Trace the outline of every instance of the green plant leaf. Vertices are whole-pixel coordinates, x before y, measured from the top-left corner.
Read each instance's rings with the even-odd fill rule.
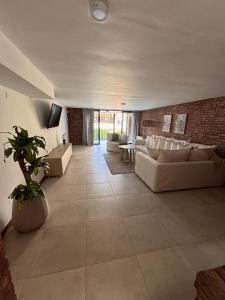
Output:
[[[13,149],[14,148],[7,148],[9,149],[5,149],[4,153],[7,159],[12,153]]]

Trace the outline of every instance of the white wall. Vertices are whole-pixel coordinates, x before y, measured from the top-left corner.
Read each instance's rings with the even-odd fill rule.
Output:
[[[0,30],[0,43],[1,47],[0,56],[0,73],[2,77],[1,80],[4,80],[2,84],[10,88],[16,89],[18,91],[30,96],[35,97],[51,98],[52,100],[54,97],[54,87],[52,83],[47,79],[45,75],[40,72],[37,68],[18,48],[15,44],[13,44]]]
[[[60,142],[62,134],[68,132],[67,126],[66,111],[64,108],[62,118],[60,122],[60,126],[57,128],[46,129],[46,125],[49,114],[51,104],[51,100],[34,100],[24,95],[0,86],[0,131],[12,131],[12,125],[18,125],[28,130],[29,134],[34,135],[39,135],[44,136],[47,142],[47,148],[49,152]],[[4,163],[3,143],[7,140],[7,134],[0,134],[0,230],[11,220],[11,200],[8,199],[8,196],[14,188],[14,187],[20,183],[25,183],[21,172],[17,164],[10,158]]]
[[[62,143],[62,137],[65,133],[65,135],[66,142],[69,142],[68,124],[67,113],[67,111],[65,107],[63,107],[63,108],[60,121],[60,127],[59,125],[57,132],[58,130],[58,143]]]

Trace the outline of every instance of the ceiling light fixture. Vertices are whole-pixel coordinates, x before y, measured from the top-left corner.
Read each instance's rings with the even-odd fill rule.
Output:
[[[107,2],[104,0],[93,0],[91,1],[90,2],[90,9],[91,15],[96,21],[101,22],[105,21],[108,15],[109,8]]]

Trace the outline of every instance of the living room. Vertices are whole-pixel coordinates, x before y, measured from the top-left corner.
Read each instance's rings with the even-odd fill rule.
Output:
[[[0,186],[1,190],[0,209],[0,300],[49,300],[154,299],[223,299],[225,295],[225,121],[224,53],[225,4],[221,2],[202,1],[143,1],[110,0],[48,1],[44,3],[25,0],[17,2],[10,0],[0,3],[0,144]]]

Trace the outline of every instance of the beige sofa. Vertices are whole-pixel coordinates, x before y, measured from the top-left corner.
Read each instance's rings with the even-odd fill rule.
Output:
[[[113,136],[115,135],[111,133],[107,133],[107,139],[106,146],[106,150],[112,152],[121,152],[121,149],[118,147],[121,145],[127,144],[128,142],[128,136],[125,134],[118,134],[118,140],[113,140]]]
[[[216,162],[212,159],[203,161],[192,161],[170,162],[161,162],[150,157],[147,149],[146,142],[137,140],[136,147],[136,156],[135,173],[155,192],[161,192],[165,191],[185,189],[205,187],[221,186],[224,185],[225,179],[225,164],[221,160]],[[172,143],[167,145],[172,151],[171,147],[184,148],[197,146],[203,149],[207,145],[193,144],[185,141],[175,140],[175,145],[172,146]],[[165,150],[165,144],[161,143],[161,148],[163,145]],[[176,145],[177,143],[181,143],[181,145]]]

